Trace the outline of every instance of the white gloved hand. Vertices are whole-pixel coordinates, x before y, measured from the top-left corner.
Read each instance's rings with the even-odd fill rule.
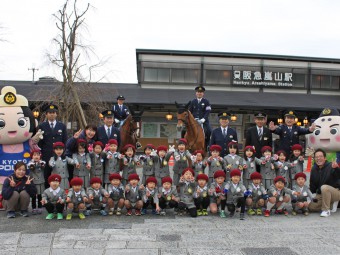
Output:
[[[175,152],[175,145],[171,145],[173,146],[169,145],[169,149],[168,152],[172,152],[170,153]]]
[[[115,119],[115,123],[120,123],[120,121],[119,120],[115,118],[114,121]]]
[[[198,158],[194,155],[193,155],[190,157],[193,163],[196,162],[196,158]]]
[[[150,155],[151,156],[157,156],[157,150],[153,149],[152,148]]]
[[[200,121],[202,125],[205,121],[205,119],[203,118],[201,119],[200,120]]]

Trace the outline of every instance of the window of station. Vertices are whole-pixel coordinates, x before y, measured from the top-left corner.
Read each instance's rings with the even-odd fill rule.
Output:
[[[144,81],[149,82],[169,82],[170,80],[170,69],[168,68],[144,68]]]
[[[229,70],[206,70],[205,73],[206,84],[223,84],[230,85],[231,83],[232,72]]]
[[[314,74],[312,75],[311,84],[311,88],[314,89],[324,89],[335,90],[339,90],[340,86],[340,81],[339,76],[323,75],[318,75]]]
[[[199,73],[200,73],[198,69],[172,69],[171,72],[171,82],[174,83],[185,83],[198,84],[199,82]]]

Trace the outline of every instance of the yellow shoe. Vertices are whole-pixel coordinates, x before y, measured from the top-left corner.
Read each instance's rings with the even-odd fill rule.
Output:
[[[209,215],[208,214],[208,211],[205,209],[202,210],[202,215],[205,216]]]
[[[83,213],[79,213],[78,215],[80,219],[85,219],[86,218],[84,214]]]
[[[248,209],[247,213],[249,214],[247,215],[255,215],[255,211],[252,209]]]
[[[201,210],[199,208],[197,211],[197,216],[202,216],[203,214]]]
[[[262,215],[262,209],[257,209],[256,212],[257,215]]]
[[[68,214],[67,213],[66,220],[71,220],[72,218],[72,213]]]

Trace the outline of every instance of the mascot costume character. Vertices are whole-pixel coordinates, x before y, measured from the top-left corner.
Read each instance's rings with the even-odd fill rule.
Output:
[[[16,93],[16,89],[11,86],[6,86],[2,88],[0,96],[0,192],[1,192],[3,183],[6,178],[14,172],[14,166],[17,162],[21,161],[28,163],[30,159],[30,152],[34,149],[39,149],[37,144],[42,135],[41,131],[36,132],[37,121],[34,117],[32,112],[29,107],[28,100],[23,96]],[[2,197],[0,193],[0,209],[2,209]],[[35,134],[33,138],[33,134]]]

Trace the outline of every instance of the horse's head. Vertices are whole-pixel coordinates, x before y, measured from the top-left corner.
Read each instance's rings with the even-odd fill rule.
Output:
[[[132,115],[132,119],[130,124],[131,126],[132,131],[139,140],[140,137],[141,129],[141,125],[142,119],[141,121],[141,116],[137,115],[133,116]]]
[[[176,102],[175,103],[178,111],[177,112],[177,121],[178,119],[177,126],[177,130],[179,131],[187,124],[188,120],[188,114],[189,116],[188,108],[190,104],[190,101],[189,103],[185,105],[181,105]]]

